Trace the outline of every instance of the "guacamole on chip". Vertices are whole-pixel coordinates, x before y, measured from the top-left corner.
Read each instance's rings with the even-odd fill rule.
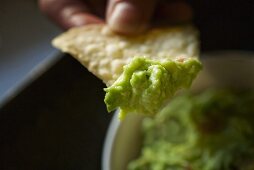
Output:
[[[201,63],[196,59],[186,59],[179,61],[168,60],[162,61],[156,61],[142,57],[134,57],[130,64],[124,66],[124,69],[123,73],[114,84],[104,90],[106,91],[105,102],[109,111],[111,111],[120,106],[120,118],[122,118],[128,113],[141,113],[152,116],[156,114],[160,108],[164,105],[166,101],[174,95],[176,91],[183,88],[187,88],[191,85],[192,81],[196,76],[201,69]]]

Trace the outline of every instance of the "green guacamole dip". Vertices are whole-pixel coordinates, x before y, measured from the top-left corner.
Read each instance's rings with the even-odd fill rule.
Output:
[[[202,67],[200,62],[196,59],[192,58],[186,59],[183,61],[175,61],[171,60],[161,61],[156,61],[152,60],[142,57],[134,57],[130,64],[126,65],[124,69],[123,73],[113,85],[105,89],[106,95],[104,100],[107,106],[108,111],[112,111],[118,107],[120,107],[120,118],[122,118],[128,113],[142,113],[148,115],[154,115],[163,105],[166,101],[174,95],[176,91],[180,89],[189,87],[196,76]]]
[[[254,170],[254,92],[234,92],[223,90],[210,90],[198,95],[192,95],[186,94],[175,98],[160,112],[153,118],[145,118],[142,125],[144,137],[142,149],[139,157],[128,165],[128,170]]]

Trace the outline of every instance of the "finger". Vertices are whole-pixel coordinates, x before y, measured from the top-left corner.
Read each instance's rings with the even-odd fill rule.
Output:
[[[191,20],[193,16],[193,12],[191,6],[184,1],[180,0],[176,1],[163,1],[160,3],[158,3],[158,10],[156,10],[155,18],[154,21],[158,23],[180,23],[187,22]]]
[[[96,23],[102,23],[103,21],[99,18],[89,13],[90,12],[87,6],[80,0],[39,0],[39,5],[41,10],[51,19],[55,22],[61,27],[65,29],[66,29],[87,24]]]
[[[129,34],[137,33],[141,32],[149,26],[149,23],[152,16],[153,15],[157,0],[110,0],[108,6],[107,11],[107,15],[106,17],[107,23],[112,30],[120,33]]]

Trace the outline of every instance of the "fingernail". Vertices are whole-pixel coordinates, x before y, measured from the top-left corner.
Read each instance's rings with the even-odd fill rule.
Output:
[[[109,26],[112,30],[117,32],[129,34],[140,32],[145,29],[146,25],[143,18],[141,11],[136,7],[130,3],[122,2],[118,3],[117,3],[111,14],[112,15],[108,17],[108,24]]]

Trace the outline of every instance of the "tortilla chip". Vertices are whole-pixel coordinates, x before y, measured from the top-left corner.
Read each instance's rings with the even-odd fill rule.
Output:
[[[134,56],[143,56],[157,60],[180,59],[192,57],[198,57],[199,53],[198,46],[198,32],[192,26],[180,26],[176,27],[152,29],[140,35],[128,36],[120,35],[112,32],[104,25],[90,25],[86,26],[73,28],[57,37],[53,41],[53,45],[63,51],[70,54],[74,57],[81,63],[91,72],[99,78],[103,80],[107,85],[111,85],[121,74],[123,70],[123,66],[129,63]]]

